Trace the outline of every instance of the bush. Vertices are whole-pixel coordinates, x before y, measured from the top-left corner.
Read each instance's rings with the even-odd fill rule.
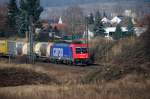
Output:
[[[92,41],[91,46],[91,52],[94,56],[95,61],[100,64],[101,64],[102,67],[98,70],[92,72],[87,75],[83,81],[83,82],[90,83],[88,82],[103,81],[109,81],[119,79],[123,77],[128,74],[136,73],[136,75],[143,75],[143,77],[150,78],[150,63],[149,50],[150,50],[148,45],[149,43],[149,39],[141,39],[134,37],[131,37],[127,38],[121,39],[117,41],[106,42],[106,40],[97,38]],[[148,34],[150,32],[147,32],[142,35],[142,36],[147,35],[145,38],[149,37]],[[104,65],[101,63],[105,63],[105,65]]]
[[[90,40],[90,55],[92,60],[96,62],[94,63],[104,63],[106,60],[106,56],[107,52],[111,49],[114,43],[113,41],[107,40],[105,38],[97,37],[98,38],[94,38],[91,42]]]

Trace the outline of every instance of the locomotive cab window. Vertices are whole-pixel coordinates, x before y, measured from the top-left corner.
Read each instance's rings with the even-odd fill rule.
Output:
[[[82,49],[80,48],[76,48],[76,52],[77,54],[81,54],[82,53]]]
[[[87,48],[76,48],[76,54],[88,53],[87,52]]]
[[[82,53],[87,53],[87,51],[88,53],[87,48],[82,48]]]

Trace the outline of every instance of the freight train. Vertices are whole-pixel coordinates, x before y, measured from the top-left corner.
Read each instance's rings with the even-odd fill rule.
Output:
[[[82,64],[87,65],[89,62],[89,55],[88,48],[87,44],[74,43],[62,42],[57,43],[45,42],[37,42],[33,44],[34,48],[34,53],[37,59],[43,58],[50,61],[51,62],[59,63],[70,64],[78,65],[79,64],[84,65]],[[12,57],[29,55],[29,49],[30,51],[29,44],[30,43],[20,42],[14,41],[0,40],[0,56],[12,56]]]

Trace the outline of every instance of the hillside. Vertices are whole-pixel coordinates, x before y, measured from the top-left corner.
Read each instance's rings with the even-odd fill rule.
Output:
[[[147,31],[143,33],[140,37],[134,37],[124,38],[117,41],[108,40],[100,38],[93,39],[90,44],[90,48],[92,59],[95,60],[96,63],[103,65],[99,70],[94,71],[91,73],[85,78],[86,82],[105,81],[111,81],[121,79],[127,76],[128,75],[137,75],[135,76],[140,77],[143,79],[150,79],[150,45],[149,47],[150,39],[150,24],[149,22],[150,18],[148,16],[147,21],[148,19],[147,23],[148,27]]]

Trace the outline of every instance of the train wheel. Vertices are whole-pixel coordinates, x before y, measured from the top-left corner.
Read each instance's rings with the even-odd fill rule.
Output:
[[[66,61],[66,65],[70,64],[69,63],[67,59]]]
[[[69,65],[73,65],[73,62],[71,61],[69,61]]]

